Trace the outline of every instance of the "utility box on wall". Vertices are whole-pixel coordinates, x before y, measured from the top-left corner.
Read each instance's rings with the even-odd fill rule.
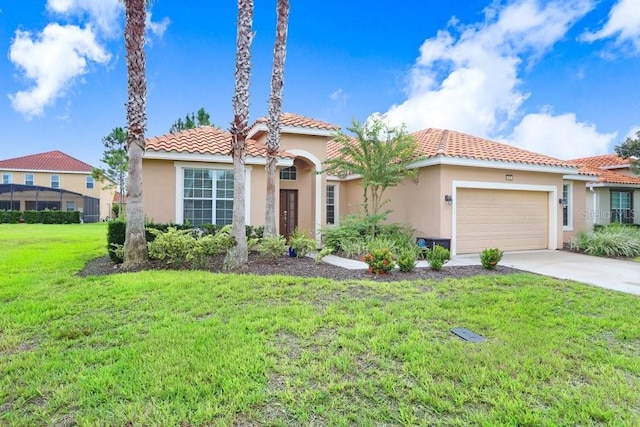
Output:
[[[422,251],[427,249],[432,250],[435,245],[441,246],[445,249],[450,250],[451,239],[442,238],[426,237],[417,237],[416,240],[418,246]]]

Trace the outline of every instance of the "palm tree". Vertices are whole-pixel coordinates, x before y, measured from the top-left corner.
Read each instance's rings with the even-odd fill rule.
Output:
[[[131,269],[139,267],[147,262],[147,250],[144,226],[143,201],[142,194],[142,161],[145,145],[146,111],[146,61],[144,49],[145,40],[146,0],[124,0],[126,21],[125,26],[125,41],[128,82],[127,123],[128,133],[126,147],[129,156],[126,233],[124,251],[124,268]]]
[[[333,140],[339,145],[339,155],[326,161],[324,172],[341,177],[352,175],[359,175],[361,179],[363,192],[363,205],[365,216],[375,222],[382,213],[381,209],[386,202],[383,198],[383,194],[387,188],[397,186],[406,178],[417,179],[418,175],[417,169],[409,169],[408,165],[420,158],[416,155],[417,145],[413,137],[407,133],[404,125],[397,127],[389,127],[383,119],[374,117],[365,124],[354,121],[351,127],[346,129],[353,133],[355,137],[339,132]]]
[[[271,85],[271,92],[269,104],[269,113],[266,161],[267,179],[266,207],[264,236],[275,237],[277,233],[276,229],[275,208],[275,198],[277,155],[280,148],[280,120],[282,108],[282,93],[284,82],[284,66],[286,54],[286,46],[288,29],[289,5],[289,0],[277,0],[277,22]]]
[[[251,67],[250,49],[253,38],[252,26],[253,16],[253,0],[238,0],[237,46],[235,76],[235,91],[233,99],[233,108],[234,116],[230,131],[232,135],[232,151],[234,170],[234,191],[232,233],[234,240],[234,244],[226,261],[226,268],[234,270],[239,269],[246,265],[248,255],[244,201],[245,197],[245,174],[246,138],[248,131],[249,103],[249,83]]]

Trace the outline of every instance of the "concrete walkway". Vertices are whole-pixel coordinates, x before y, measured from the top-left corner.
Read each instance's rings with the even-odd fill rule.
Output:
[[[538,274],[585,283],[603,288],[609,289],[640,296],[640,263],[578,254],[564,251],[546,250],[506,252],[500,264],[506,266]],[[366,269],[367,265],[361,261],[346,259],[330,255],[323,258],[324,262],[349,269]],[[444,265],[444,269],[450,266],[473,265],[480,265],[479,254],[466,254],[456,256]],[[428,262],[419,260],[418,267],[428,267]]]

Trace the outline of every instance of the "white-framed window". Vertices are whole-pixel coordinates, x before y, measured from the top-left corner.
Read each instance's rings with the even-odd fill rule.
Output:
[[[294,181],[297,180],[297,168],[294,166],[293,166],[281,169],[279,174],[280,180]]]
[[[34,175],[32,174],[25,174],[25,185],[29,186],[33,186],[34,184]]]
[[[2,184],[12,184],[13,182],[13,174],[11,173],[3,173],[2,176]]]
[[[75,211],[75,202],[73,201],[66,201],[66,211]]]
[[[51,188],[60,188],[60,177],[57,175],[51,175]]]
[[[194,225],[213,224],[222,225],[231,224],[233,216],[233,190],[234,182],[232,169],[217,169],[183,168],[183,220]]]
[[[91,176],[87,176],[86,179],[86,189],[93,189],[94,187],[94,178]]]
[[[563,184],[562,201],[562,211],[563,229],[569,231],[573,229],[572,224],[572,192],[573,186],[569,183]]]
[[[633,223],[633,217],[632,213],[633,207],[633,190],[611,190],[611,222],[628,223]]]
[[[336,224],[336,200],[337,192],[336,190],[337,186],[335,185],[327,185],[326,190],[326,224]]]

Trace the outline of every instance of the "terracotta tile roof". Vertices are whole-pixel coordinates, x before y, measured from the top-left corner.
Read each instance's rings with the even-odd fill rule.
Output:
[[[286,126],[315,129],[333,131],[338,131],[340,127],[329,123],[299,115],[291,113],[283,113],[281,116],[281,125]],[[269,118],[265,117],[262,117],[257,119],[255,123],[251,127],[255,126],[255,124],[261,123],[266,124]]]
[[[146,150],[151,151],[217,155],[230,155],[231,147],[231,133],[216,127],[208,126],[203,126],[178,132],[150,138],[146,140]],[[255,157],[263,157],[267,154],[264,145],[250,139],[247,139],[247,155]],[[287,152],[280,152],[281,157],[291,157]]]
[[[428,157],[441,156],[464,158],[479,160],[487,160],[548,166],[573,167],[567,162],[554,158],[515,147],[510,145],[496,142],[455,131],[430,128],[412,134],[419,146],[417,155]]]
[[[580,174],[587,174],[596,175],[598,179],[594,179],[595,182],[610,184],[617,184],[640,185],[640,177],[629,176],[607,169],[601,169],[603,168],[615,165],[628,165],[628,160],[625,160],[614,154],[609,155],[597,156],[570,160],[569,162],[579,166],[580,168]],[[621,163],[620,161],[624,161],[626,163]]]
[[[568,160],[572,163],[593,167],[595,168],[624,167],[629,167],[629,159],[625,159],[621,157],[616,154],[608,154],[602,155]]]
[[[569,167],[576,167],[567,162],[554,158],[525,150],[508,145],[469,135],[464,133],[448,130],[430,128],[410,134],[415,138],[418,145],[415,157],[428,158],[438,156],[497,161],[549,166]],[[329,159],[339,156],[339,144],[332,140],[328,143],[327,150]]]
[[[63,172],[83,172],[90,173],[92,170],[92,166],[60,151],[52,151],[3,160],[0,160],[0,169],[31,170],[41,170]]]
[[[126,203],[126,197],[123,197],[120,192],[116,191],[113,196],[113,202],[118,203],[125,201]]]

